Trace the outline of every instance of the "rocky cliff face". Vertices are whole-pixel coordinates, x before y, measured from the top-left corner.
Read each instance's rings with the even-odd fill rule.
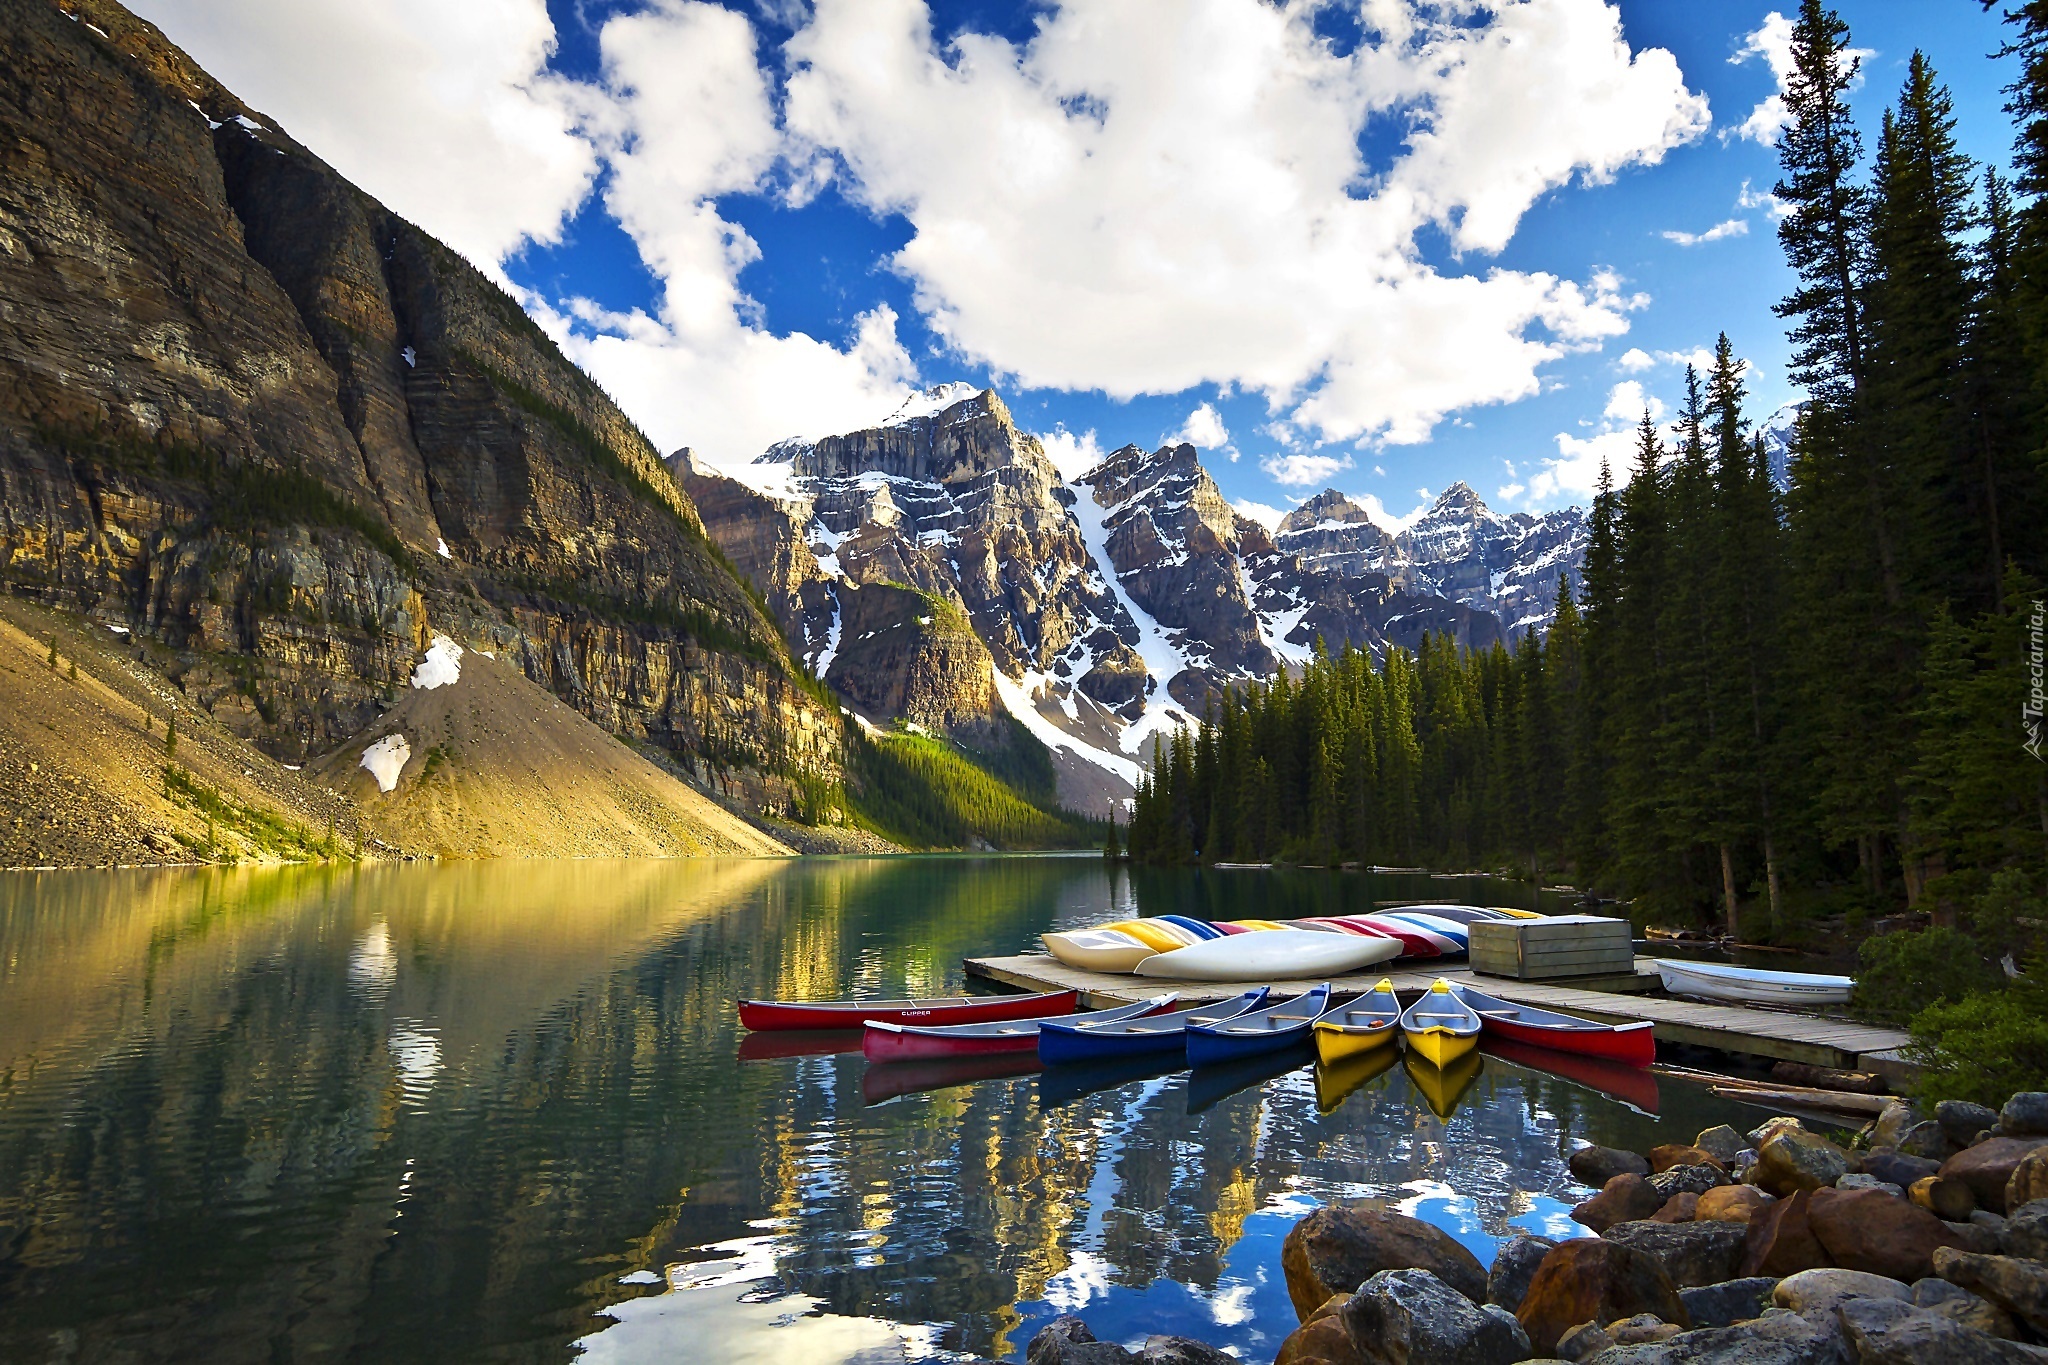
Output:
[[[754,771],[758,797],[774,802],[777,772],[837,772],[840,719],[801,688],[775,628],[720,561],[691,504],[642,435],[498,288],[436,241],[363,194],[111,0],[4,0],[0,28],[9,57],[0,81],[0,572],[10,590],[125,626],[175,650],[174,674],[194,701],[274,754],[295,759],[327,748],[377,717],[434,628],[494,650],[608,730],[669,748],[692,764]]]

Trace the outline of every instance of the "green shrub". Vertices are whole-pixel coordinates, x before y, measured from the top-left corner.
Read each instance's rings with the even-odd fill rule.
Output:
[[[1972,993],[1994,990],[2003,983],[1998,969],[1986,959],[1980,946],[1968,935],[1950,928],[1932,928],[1921,931],[1884,934],[1871,937],[1861,945],[1852,1009],[1864,1019],[1901,1024],[1934,1003],[1960,1001]]]
[[[2048,1089],[2048,983],[2048,960],[2037,960],[2028,976],[2008,988],[1969,995],[1958,1001],[1934,1004],[1912,1018],[1913,1041],[1907,1055],[1925,1069],[1915,1088],[1924,1100],[1961,1099],[1998,1107],[2015,1092]]]

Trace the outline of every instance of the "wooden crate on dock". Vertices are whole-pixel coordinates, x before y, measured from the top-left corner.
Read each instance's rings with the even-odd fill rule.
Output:
[[[1468,926],[1470,967],[1475,973],[1519,980],[1537,980],[1633,972],[1634,966],[1631,925],[1626,919],[1584,915],[1571,915],[1504,921],[1476,921]]]

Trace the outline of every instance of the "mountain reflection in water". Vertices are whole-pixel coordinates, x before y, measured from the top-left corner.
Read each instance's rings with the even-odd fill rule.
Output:
[[[906,858],[795,861],[519,862],[368,868],[48,873],[0,876],[0,1360],[15,1361],[361,1361],[772,1360],[778,1365],[976,1355],[1019,1358],[1033,1331],[1062,1311],[1081,1311],[1105,1341],[1178,1331],[1267,1360],[1294,1321],[1279,1269],[1279,1243],[1298,1216],[1325,1198],[1376,1199],[1441,1224],[1483,1258],[1512,1227],[1572,1233],[1562,1154],[1577,1136],[1641,1149],[1744,1114],[1690,1086],[1618,1088],[1611,1077],[1546,1075],[1541,1057],[1488,1055],[1461,1093],[1427,1093],[1389,1057],[1326,1073],[1302,1052],[1219,1073],[1006,1065],[869,1070],[845,1037],[741,1042],[734,999],[938,994],[961,988],[961,956],[1030,947],[1037,933],[1141,912],[1334,914],[1380,899],[1436,894],[1528,905],[1528,887],[1297,873],[1123,874],[1087,858]]]

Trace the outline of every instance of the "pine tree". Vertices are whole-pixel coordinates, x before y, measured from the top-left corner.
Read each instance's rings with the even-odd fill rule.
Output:
[[[1852,180],[1862,148],[1846,101],[1859,73],[1860,58],[1850,53],[1848,27],[1818,0],[1803,0],[1793,29],[1792,68],[1783,97],[1789,122],[1778,140],[1783,174],[1773,193],[1789,210],[1779,225],[1780,243],[1801,284],[1775,311],[1794,320],[1792,381],[1805,386],[1817,401],[1844,405],[1861,382],[1864,369],[1861,288],[1865,191]]]

